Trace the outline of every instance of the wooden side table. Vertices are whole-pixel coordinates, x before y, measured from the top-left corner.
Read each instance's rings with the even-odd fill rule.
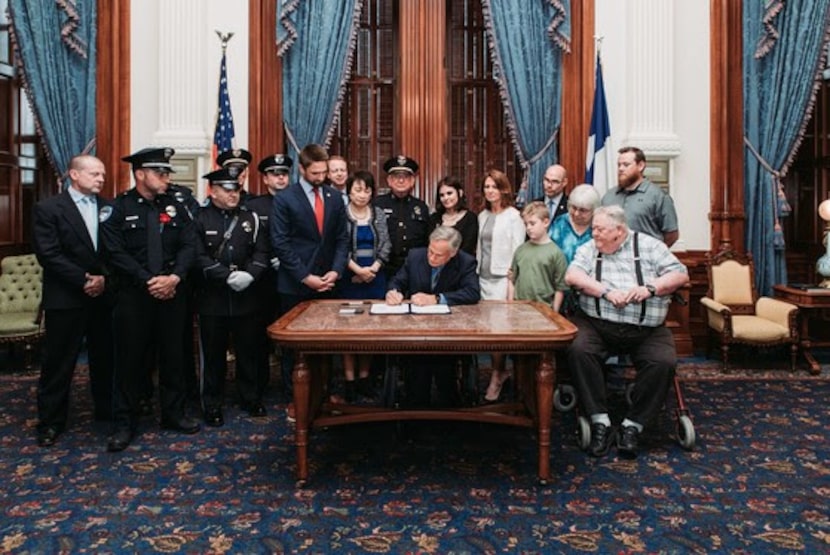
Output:
[[[800,320],[800,348],[810,367],[811,374],[818,375],[821,371],[821,366],[812,354],[810,350],[812,346],[830,346],[830,341],[814,341],[810,339],[809,328],[810,312],[830,308],[830,289],[811,288],[805,289],[783,285],[773,286],[775,298],[797,305],[802,312]]]

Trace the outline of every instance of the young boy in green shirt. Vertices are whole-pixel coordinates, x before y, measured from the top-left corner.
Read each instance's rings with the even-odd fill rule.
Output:
[[[508,280],[508,300],[533,300],[545,303],[559,312],[567,286],[564,281],[564,276],[567,269],[567,261],[563,252],[550,238],[548,232],[550,221],[549,211],[543,202],[533,201],[522,210],[522,216],[525,226],[528,240],[515,251]]]

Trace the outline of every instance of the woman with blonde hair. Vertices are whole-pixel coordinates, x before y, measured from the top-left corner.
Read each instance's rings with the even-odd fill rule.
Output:
[[[478,215],[479,231],[477,254],[481,296],[482,300],[508,300],[508,274],[516,249],[524,243],[526,235],[525,227],[520,213],[514,206],[514,195],[512,186],[506,174],[496,169],[490,169],[483,178],[481,186],[485,207]],[[492,355],[493,371],[490,382],[484,397],[485,402],[495,402],[499,399],[503,385],[511,375],[505,368],[505,359],[503,355]]]

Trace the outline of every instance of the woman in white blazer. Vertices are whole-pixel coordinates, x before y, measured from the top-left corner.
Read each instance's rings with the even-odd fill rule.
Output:
[[[505,174],[498,170],[492,169],[487,172],[481,184],[482,193],[485,200],[485,207],[478,216],[479,232],[477,253],[481,295],[483,300],[507,300],[508,274],[515,251],[525,240],[526,233],[523,220],[518,210],[514,206],[514,193],[509,180]],[[505,368],[504,355],[493,355],[493,373],[484,398],[486,402],[498,401],[504,382],[510,377]]]

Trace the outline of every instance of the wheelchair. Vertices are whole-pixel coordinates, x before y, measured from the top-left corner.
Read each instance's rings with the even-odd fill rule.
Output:
[[[696,442],[696,434],[690,411],[686,405],[679,379],[675,373],[672,385],[676,400],[675,415],[675,437],[681,447],[687,450],[693,450]],[[619,382],[617,389],[621,388],[626,405],[631,406],[634,392],[636,371],[632,365],[619,365],[606,363],[606,369],[607,383],[612,381],[615,376]],[[561,383],[558,377],[553,398],[554,408],[562,414],[577,409],[578,399],[575,387],[569,383]],[[577,414],[577,443],[582,450],[586,450],[589,446],[591,441],[591,423],[588,417]],[[615,387],[609,386],[609,392],[613,392]],[[556,365],[560,367],[565,365]]]

